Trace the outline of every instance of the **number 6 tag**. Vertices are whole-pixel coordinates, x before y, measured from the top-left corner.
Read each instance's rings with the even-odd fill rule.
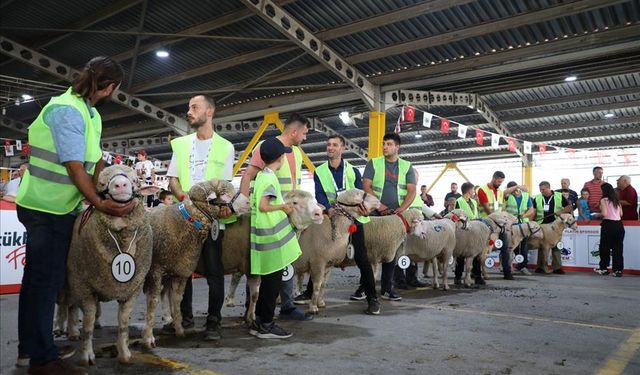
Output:
[[[135,274],[136,268],[135,260],[130,254],[126,253],[120,253],[114,257],[111,268],[112,274],[115,280],[122,283],[125,283],[131,280]]]
[[[404,255],[400,257],[399,256],[397,263],[398,267],[404,270],[408,268],[410,264],[410,259],[408,256]]]

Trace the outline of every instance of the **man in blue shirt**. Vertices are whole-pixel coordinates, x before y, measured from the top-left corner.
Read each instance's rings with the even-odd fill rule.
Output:
[[[524,193],[518,188],[504,198],[507,205],[507,211],[516,210],[513,212],[509,212],[518,218],[517,224],[523,223],[534,219],[535,211],[532,200],[528,193]],[[519,254],[523,256],[523,262],[519,264],[516,267],[522,274],[527,275],[531,274],[527,267],[528,263],[528,253],[527,244],[528,238],[524,238],[517,248],[514,249],[514,253],[517,255]],[[507,184],[507,188],[511,188],[518,185],[516,182],[512,181]],[[523,199],[526,199],[526,211],[522,212],[521,208]],[[509,196],[512,196],[515,200],[515,208],[511,203],[512,198]]]
[[[359,289],[350,298],[354,300],[362,300],[367,299],[368,307],[364,313],[371,315],[377,315],[381,312],[375,288],[375,280],[372,268],[369,262],[364,239],[364,227],[360,222],[355,221],[357,229],[352,235],[351,242],[354,247],[354,259],[360,271],[361,276]],[[362,189],[362,180],[360,172],[341,158],[345,148],[345,139],[339,135],[333,135],[328,138],[327,143],[328,169],[333,179],[333,189],[337,194],[347,189],[347,175],[345,168],[352,168],[355,176],[353,183],[355,188]],[[315,195],[317,202],[325,207],[325,212],[330,218],[335,214],[335,210],[332,206],[333,199],[330,200],[321,182],[317,169],[314,175]],[[308,281],[306,292],[295,298],[294,304],[307,304],[312,296],[313,287],[312,280]],[[368,213],[361,212],[362,216]]]

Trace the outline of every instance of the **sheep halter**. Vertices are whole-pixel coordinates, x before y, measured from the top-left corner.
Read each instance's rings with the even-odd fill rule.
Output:
[[[400,214],[396,214],[401,220],[405,228],[406,233],[410,233],[411,229],[411,227],[405,217]]]
[[[131,280],[135,274],[136,267],[134,258],[128,253],[136,239],[138,230],[136,228],[132,239],[130,242],[126,252],[122,251],[116,237],[112,233],[108,227],[107,231],[113,240],[119,253],[112,259],[112,275],[117,282],[125,283]]]

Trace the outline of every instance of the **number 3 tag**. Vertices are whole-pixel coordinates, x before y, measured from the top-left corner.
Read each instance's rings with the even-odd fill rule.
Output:
[[[130,254],[126,253],[120,253],[113,258],[112,265],[112,274],[115,280],[122,283],[125,283],[131,280],[135,274],[136,269],[135,260]]]
[[[410,264],[410,259],[408,256],[404,255],[400,257],[399,256],[397,263],[398,266],[403,270],[408,268]]]
[[[494,247],[498,249],[502,248],[503,244],[503,241],[499,239],[497,239],[494,244]]]

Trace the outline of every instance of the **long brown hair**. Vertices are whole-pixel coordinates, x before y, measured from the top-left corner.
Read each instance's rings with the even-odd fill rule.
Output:
[[[620,206],[620,202],[615,190],[614,189],[612,185],[608,183],[604,183],[600,186],[603,196],[603,198],[607,198],[614,206],[615,207]]]
[[[116,87],[122,82],[124,75],[122,67],[116,62],[108,57],[100,56],[92,59],[86,64],[78,77],[72,82],[72,88],[74,93],[86,99],[92,98],[96,91],[105,89],[109,85],[113,83]]]

